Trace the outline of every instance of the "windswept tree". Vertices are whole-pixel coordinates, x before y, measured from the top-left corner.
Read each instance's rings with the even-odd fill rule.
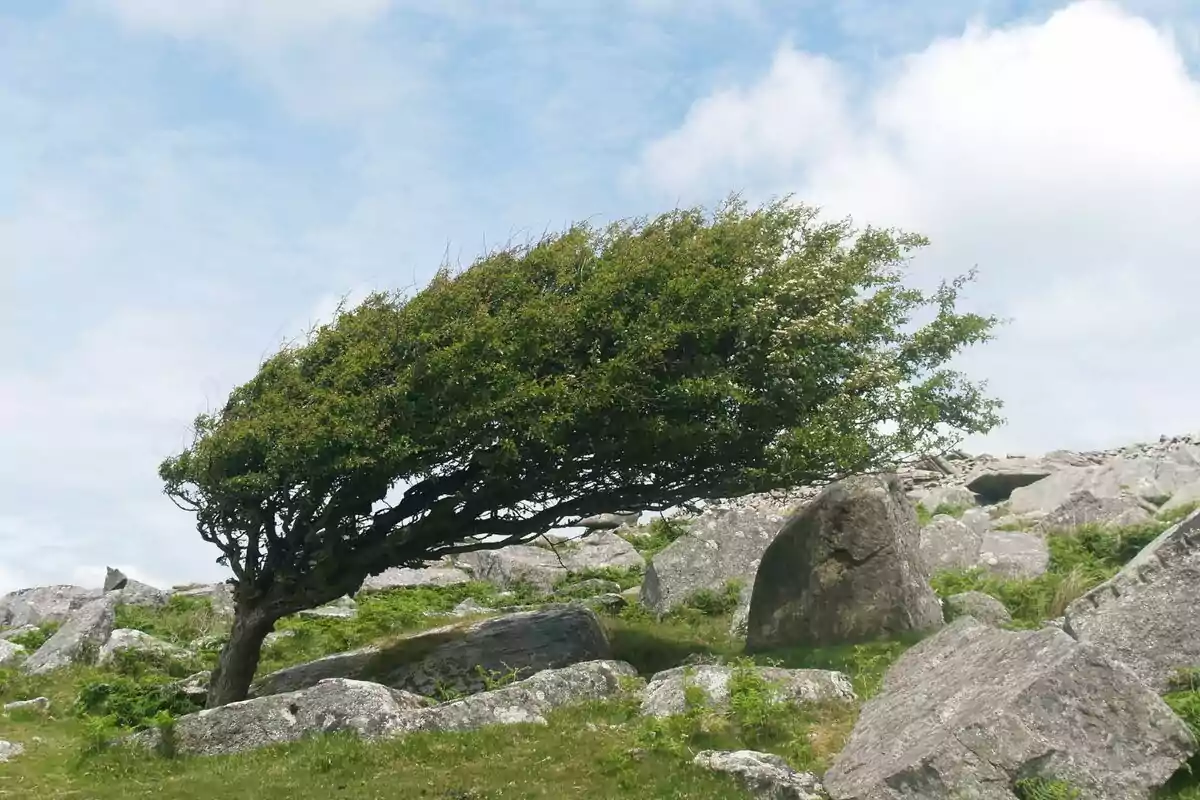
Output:
[[[417,566],[446,555],[519,543],[594,513],[633,509],[660,510],[689,502],[831,480],[949,446],[964,434],[995,426],[999,404],[946,364],[962,347],[989,339],[997,320],[955,310],[967,274],[926,293],[903,284],[908,256],[927,242],[917,235],[819,221],[816,210],[784,200],[753,209],[733,198],[710,215],[693,209],[597,228],[581,224],[533,244],[490,253],[456,274],[443,268],[419,294],[377,294],[270,358],[249,382],[235,389],[219,412],[197,418],[193,445],[160,465],[167,495],[196,515],[200,536],[217,546],[235,578],[236,620],[211,681],[210,706],[245,698],[266,636],[280,618],[357,591],[365,577],[395,566]]]

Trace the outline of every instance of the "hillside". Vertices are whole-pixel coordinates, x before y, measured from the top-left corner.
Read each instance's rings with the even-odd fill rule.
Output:
[[[1194,748],[1171,724],[1200,733],[1200,682],[1193,634],[1200,598],[1193,526],[1200,495],[1200,448],[1185,437],[1100,453],[1052,453],[1040,458],[938,457],[884,480],[715,503],[697,517],[662,518],[638,527],[616,518],[585,539],[476,554],[423,570],[391,570],[371,580],[354,598],[282,621],[265,649],[256,684],[260,717],[192,716],[203,704],[204,671],[212,668],[229,625],[227,593],[220,585],[160,591],[113,573],[104,588],[44,587],[0,598],[0,703],[0,798],[211,798],[266,800],[308,798],[657,798],[820,797],[817,780],[839,761],[836,787],[849,786],[875,766],[852,770],[851,750],[870,746],[872,715],[905,713],[904,689],[919,677],[921,701],[953,688],[964,676],[924,669],[941,640],[979,641],[991,653],[1028,651],[1032,679],[1014,689],[1007,676],[983,675],[1020,704],[1069,706],[1110,727],[1107,751],[1096,751],[1083,729],[1071,757],[1077,764],[1132,759],[1128,774],[1095,778],[1131,787],[1127,795],[1198,800],[1200,782],[1182,762]],[[1058,762],[1049,754],[1013,757],[1022,765],[995,797],[1058,798],[1097,796],[1094,789],[1028,766]],[[853,624],[883,631],[815,644],[846,594],[818,594],[832,564],[838,564],[837,586],[858,585]],[[695,763],[700,752],[744,750],[781,755],[789,768],[758,761],[759,786]],[[790,628],[769,604],[802,584],[827,603]],[[1105,638],[1128,610],[1105,597],[1133,597],[1165,624]],[[809,539],[838,542],[813,566],[783,546],[802,520]],[[889,542],[862,560],[836,555],[872,535]],[[941,601],[936,623],[920,622],[920,595],[931,587]],[[1054,740],[1053,722],[1031,714],[1029,734]],[[872,615],[872,604],[904,607],[906,623]],[[868,562],[877,581],[868,604],[860,583]],[[1050,645],[1061,648],[1066,660],[1038,662]],[[1088,669],[1069,666],[1086,639]],[[959,699],[930,706],[949,720]],[[1169,676],[1157,667],[1168,649],[1176,653]],[[350,652],[355,655],[313,668],[314,659]],[[1148,787],[1170,773],[1176,775],[1158,792]],[[1139,730],[1149,738],[1123,741],[1123,732]],[[883,676],[908,651],[888,683]],[[834,797],[857,796],[831,785]]]

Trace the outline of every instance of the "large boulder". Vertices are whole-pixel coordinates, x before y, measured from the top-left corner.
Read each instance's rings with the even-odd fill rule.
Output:
[[[390,589],[426,586],[440,587],[469,582],[472,577],[463,570],[448,564],[418,568],[390,568],[376,575],[366,577],[359,592],[381,591]]]
[[[782,757],[773,754],[747,750],[735,751],[720,751],[706,750],[699,753],[693,758],[693,764],[701,768],[732,775],[752,796],[761,800],[826,800],[827,796],[818,778],[810,773],[803,773],[793,770]]]
[[[923,495],[919,503],[930,512],[936,512],[938,508],[946,506],[954,508],[970,509],[979,505],[979,495],[964,486],[955,484],[933,487]]]
[[[981,533],[949,515],[937,515],[927,524],[921,528],[919,538],[919,552],[926,569],[930,574],[942,570],[967,569],[974,566],[978,563],[982,538]]]
[[[751,651],[780,647],[829,645],[934,629],[942,625],[942,610],[919,554],[919,533],[916,513],[895,476],[866,475],[830,484],[810,505],[790,519],[763,556],[754,585],[748,623],[747,649]]]
[[[181,717],[174,724],[172,745],[179,754],[212,755],[236,753],[300,739],[317,734],[347,731],[366,739],[390,738],[418,731],[464,731],[495,724],[546,723],[544,713],[564,705],[616,696],[624,691],[624,681],[637,675],[633,667],[622,662],[596,661],[540,672],[525,680],[501,688],[438,705],[426,697],[374,683],[342,678],[325,679],[306,689],[234,703]],[[133,736],[134,742],[150,748],[163,744],[161,731],[155,729]]]
[[[1118,526],[1129,526],[1151,521],[1153,507],[1149,502],[1126,492],[1111,496],[1098,496],[1088,489],[1081,489],[1071,494],[1066,501],[1038,521],[1038,528],[1047,532],[1068,532],[1083,525],[1102,524]]]
[[[173,727],[171,743],[177,753],[193,755],[217,755],[237,753],[301,739],[313,735],[348,731],[368,740],[391,736],[405,715],[430,703],[430,699],[373,683],[334,677],[303,690],[232,703],[177,718]],[[152,729],[132,737],[134,743],[155,747],[163,744],[161,730]]]
[[[1160,691],[1165,690],[1177,668],[1200,667],[1200,511],[1196,511],[1166,531],[1149,544],[1114,577],[1073,602],[1066,611],[1065,629],[1070,635],[1128,666],[1148,685]]]
[[[102,591],[70,585],[56,585],[19,590],[0,597],[0,628],[15,627],[48,623],[63,623],[73,612],[102,595]]]
[[[564,605],[536,611],[519,612],[480,621],[450,625],[399,638],[388,645],[372,646],[279,670],[262,678],[250,689],[253,697],[304,689],[326,678],[341,677],[378,682],[392,687],[431,696],[441,692],[472,693],[486,689],[489,679],[479,672],[506,674],[513,670],[519,678],[541,670],[610,657],[608,638],[594,612],[578,605]]]
[[[1001,601],[987,594],[975,590],[948,596],[944,602],[944,612],[947,622],[963,616],[970,616],[980,622],[995,626],[1003,626],[1012,622],[1011,614]]]
[[[690,522],[688,532],[673,542],[654,557],[648,567],[641,588],[640,599],[643,605],[657,614],[662,615],[684,604],[702,590],[719,592],[730,582],[752,583],[763,554],[787,521],[781,508],[756,508],[714,509],[701,514]]]
[[[1196,744],[1188,728],[1157,695],[1142,684],[1132,672],[1054,628],[1016,632],[999,630],[966,616],[905,653],[887,672],[880,693],[865,704],[847,745],[824,777],[825,786],[833,800],[878,800],[915,796],[929,800],[971,797],[981,800],[1017,800],[1014,785],[1018,779],[1037,776],[1065,781],[1081,789],[1088,800],[1145,800],[1195,752]]]
[[[139,630],[129,629],[117,629],[112,631],[107,641],[98,650],[97,665],[107,665],[117,659],[119,654],[127,652],[143,655],[148,658],[159,658],[186,662],[194,657],[190,651],[165,641],[156,638]]]
[[[1015,491],[1040,481],[1052,474],[1052,468],[1042,461],[1018,457],[986,462],[966,476],[965,487],[980,497],[984,503],[997,503],[1008,499]]]
[[[110,595],[92,601],[73,612],[64,625],[58,630],[32,655],[22,664],[22,671],[31,675],[43,674],[78,663],[94,663],[102,646],[107,642],[113,631],[115,623],[115,599]]]
[[[26,648],[20,645],[10,642],[6,640],[0,639],[0,668],[7,668],[15,666],[26,656]]]
[[[727,707],[731,698],[729,684],[735,672],[735,667],[723,665],[699,665],[678,667],[654,674],[643,693],[641,713],[648,716],[663,717],[682,714],[687,710],[686,689],[694,686],[703,692],[706,706],[717,708]],[[842,673],[828,670],[755,667],[755,675],[770,685],[772,698],[777,702],[812,703],[855,700],[855,694],[850,679]]]
[[[644,567],[645,560],[627,540],[607,530],[596,530],[584,536],[568,540],[560,540],[551,546],[544,544],[512,545],[496,550],[481,550],[460,555],[457,560],[458,565],[471,573],[474,579],[489,582],[501,588],[509,588],[520,583],[529,584],[548,593],[570,573],[610,568],[622,570]]]
[[[982,536],[978,564],[987,571],[1004,578],[1027,579],[1037,577],[1045,573],[1049,564],[1049,550],[1045,539],[1041,536],[1020,531],[990,531]]]

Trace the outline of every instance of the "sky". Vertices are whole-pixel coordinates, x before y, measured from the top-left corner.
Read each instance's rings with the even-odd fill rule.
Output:
[[[1200,0],[1042,2],[1007,0],[572,0],[0,0],[0,591],[51,583],[100,584],[106,564],[158,586],[226,577],[189,517],[163,496],[156,465],[185,446],[195,414],[214,408],[283,343],[372,289],[420,288],[445,259],[465,265],[486,248],[586,219],[608,220],[718,202],[734,190],[756,202],[791,192],[833,218],[918,231],[933,242],[912,264],[912,281],[927,285],[978,267],[963,306],[1008,319],[996,341],[968,352],[956,364],[1005,402],[1006,426],[966,446],[995,454],[1109,447],[1200,429],[1200,375],[1192,375],[1200,262]]]

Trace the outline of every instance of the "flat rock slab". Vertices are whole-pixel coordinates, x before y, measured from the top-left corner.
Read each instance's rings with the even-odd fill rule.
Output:
[[[788,519],[778,508],[748,509],[714,509],[703,513],[689,522],[688,532],[673,542],[652,559],[642,584],[640,599],[644,606],[660,616],[684,604],[702,590],[720,592],[732,580],[752,585],[762,556]]]
[[[1163,533],[1148,545],[1115,576],[1078,599],[1068,607],[1064,628],[1070,635],[1128,666],[1148,685],[1161,692],[1166,690],[1177,669],[1200,666],[1200,510]]]
[[[826,800],[827,796],[818,778],[810,773],[801,773],[793,769],[778,755],[747,750],[737,751],[715,751],[710,750],[697,753],[692,763],[701,768],[732,775],[751,795],[762,800]]]
[[[46,623],[64,623],[73,612],[89,602],[101,597],[103,593],[99,590],[70,585],[53,585],[19,590],[0,597],[0,627],[19,627],[27,625],[40,625]]]
[[[327,678],[342,677],[371,681],[429,696],[444,692],[473,693],[486,689],[489,680],[479,672],[505,674],[515,670],[518,677],[526,677],[541,670],[608,658],[610,649],[607,637],[594,611],[577,605],[561,605],[535,611],[520,612],[475,622],[450,625],[400,638],[388,645],[364,648],[289,667],[266,676],[250,689],[253,697],[303,689]]]
[[[392,589],[425,586],[447,586],[469,582],[472,577],[463,570],[452,566],[433,566],[421,568],[391,568],[365,579],[359,591],[363,592],[382,591]]]
[[[654,674],[644,691],[641,711],[644,715],[660,717],[682,714],[688,709],[684,691],[693,685],[703,691],[707,706],[714,708],[726,708],[730,700],[729,683],[735,672],[735,667],[720,665],[699,665],[675,668]],[[772,685],[771,694],[776,702],[811,703],[850,701],[856,699],[851,680],[843,673],[825,670],[759,667],[754,669],[757,676]]]
[[[93,663],[98,655],[101,648],[108,640],[114,629],[116,599],[110,595],[92,601],[73,612],[65,624],[57,631],[32,655],[24,662],[21,668],[26,674],[35,675],[43,674],[78,663]]]
[[[1098,496],[1087,488],[1072,493],[1066,501],[1038,521],[1038,527],[1041,531],[1063,533],[1085,525],[1097,525],[1128,526],[1141,524],[1152,520],[1151,506],[1148,502],[1128,493],[1124,493],[1113,496]]]
[[[1039,460],[1020,458],[1011,458],[988,463],[978,468],[966,477],[965,487],[979,496],[986,503],[997,503],[1008,499],[1014,491],[1042,480],[1052,474],[1052,468]]]
[[[981,533],[949,515],[937,515],[927,524],[921,528],[919,550],[923,562],[928,572],[932,573],[942,570],[958,570],[971,568],[978,563],[983,538]]]
[[[177,753],[196,755],[217,755],[243,752],[281,743],[297,741],[308,736],[347,731],[369,740],[390,738],[418,731],[463,731],[496,724],[545,723],[544,713],[560,706],[616,696],[625,690],[625,681],[636,677],[636,669],[622,662],[596,661],[538,673],[526,680],[465,698],[436,705],[428,698],[375,683],[342,678],[327,679],[303,690],[256,698],[187,715],[175,721],[173,744]],[[130,737],[132,742],[148,747],[159,747],[163,744],[161,731],[154,729]]]
[[[1130,670],[1054,628],[1018,632],[998,630],[965,616],[905,653],[887,672],[880,693],[865,704],[849,741],[823,780],[833,800],[946,800],[968,796],[980,800],[1015,800],[1014,786],[1017,779],[1034,776],[1063,780],[1081,789],[1083,800],[1148,800],[1197,748],[1189,729],[1155,693],[1142,684]]]
[[[1046,572],[1049,564],[1049,550],[1045,540],[1041,536],[1019,531],[990,531],[982,536],[978,564],[987,571],[1001,577],[1024,579],[1038,577]]]

